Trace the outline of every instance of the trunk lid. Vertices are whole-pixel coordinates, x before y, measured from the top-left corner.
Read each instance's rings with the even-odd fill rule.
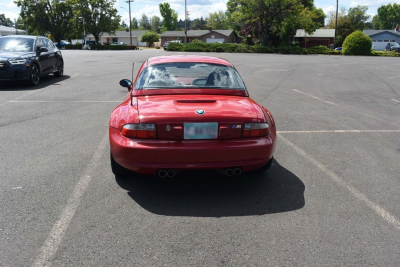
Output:
[[[244,122],[257,122],[257,112],[247,97],[243,97],[222,95],[158,95],[154,96],[145,96],[137,98],[138,102],[139,117],[141,123],[156,123],[157,128],[158,139],[184,139],[184,123],[218,123],[218,139],[225,139],[240,138],[242,131]],[[201,110],[205,111],[202,115],[195,112]]]

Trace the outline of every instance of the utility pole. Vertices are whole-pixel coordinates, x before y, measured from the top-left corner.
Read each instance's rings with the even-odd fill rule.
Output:
[[[187,44],[187,0],[185,0],[185,44]]]
[[[131,17],[131,7],[130,3],[134,1],[132,0],[128,0],[125,2],[129,4],[129,26],[130,40],[130,44],[132,47],[132,40],[131,25],[132,22]]]
[[[338,6],[339,0],[337,0],[336,12],[335,27],[334,43],[334,47],[335,49],[336,43],[337,30],[338,14]]]
[[[83,25],[83,29],[84,33],[83,38],[83,49],[86,49],[86,39],[85,26],[85,22],[84,17],[79,17],[79,19],[82,19]]]
[[[18,35],[17,22],[15,18],[14,21],[14,26],[16,30],[16,35]]]

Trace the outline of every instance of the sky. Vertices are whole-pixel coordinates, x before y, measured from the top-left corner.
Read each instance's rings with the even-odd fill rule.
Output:
[[[161,17],[159,10],[159,3],[168,2],[174,10],[178,12],[179,19],[184,19],[184,7],[185,3],[184,0],[170,0],[166,1],[154,0],[136,0],[131,3],[131,15],[139,20],[144,12],[149,18],[155,15]],[[226,4],[227,0],[187,0],[187,8],[189,12],[189,18],[192,19],[203,17],[204,18],[208,17],[208,14],[222,10],[222,11],[226,11]],[[394,0],[390,1],[386,0],[339,0],[339,7],[343,7],[347,8],[359,5],[365,5],[369,6],[368,14],[372,16],[377,13],[377,9],[382,5],[386,5],[390,3],[400,3],[400,0]],[[19,8],[14,4],[13,0],[0,0],[0,14],[5,14],[5,16],[13,20],[19,16]],[[314,0],[314,5],[318,8],[322,8],[327,15],[336,8],[336,0]],[[117,0],[115,6],[118,10],[120,16],[125,20],[128,25],[129,22],[129,13],[128,11],[129,7],[125,0]]]

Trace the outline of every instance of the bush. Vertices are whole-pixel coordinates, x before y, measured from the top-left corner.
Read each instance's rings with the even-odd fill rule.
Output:
[[[198,39],[195,39],[190,42],[192,43],[205,43],[203,41]]]
[[[375,56],[392,57],[400,57],[400,53],[393,51],[371,51],[371,56]]]
[[[207,44],[205,43],[189,43],[185,45],[182,45],[181,51],[201,52],[209,52],[212,50],[207,51]],[[169,46],[171,46],[171,43],[168,47],[168,51],[169,50]]]
[[[170,43],[167,48],[167,51],[182,51],[182,49],[183,45],[179,43]]]
[[[293,47],[284,46],[280,46],[280,47],[273,48],[274,52],[284,54],[308,54],[308,50],[302,47],[297,46]]]
[[[307,48],[308,53],[311,54],[330,54],[330,53],[332,50],[325,46],[312,46],[314,47]]]
[[[346,55],[370,55],[371,53],[372,42],[371,38],[362,32],[360,31],[356,31],[347,36],[343,44],[343,54]]]
[[[70,45],[66,45],[65,44],[64,49],[71,49],[73,50],[82,49],[82,44],[68,44]]]
[[[274,52],[272,48],[266,46],[258,45],[253,45],[255,46],[251,46],[251,50],[255,52],[256,53],[272,53]]]
[[[141,38],[141,42],[146,42],[148,46],[148,47],[152,47],[154,43],[159,41],[159,37],[157,33],[152,31],[147,31],[149,32],[144,33]]]

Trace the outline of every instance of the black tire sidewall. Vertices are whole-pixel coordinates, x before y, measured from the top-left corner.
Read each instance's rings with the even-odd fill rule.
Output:
[[[40,80],[40,71],[39,67],[35,64],[34,63],[31,67],[29,74],[29,83],[33,86],[35,86],[39,84]],[[39,74],[38,77],[38,82],[36,83],[33,81],[32,76],[32,72],[34,68],[36,68]]]

